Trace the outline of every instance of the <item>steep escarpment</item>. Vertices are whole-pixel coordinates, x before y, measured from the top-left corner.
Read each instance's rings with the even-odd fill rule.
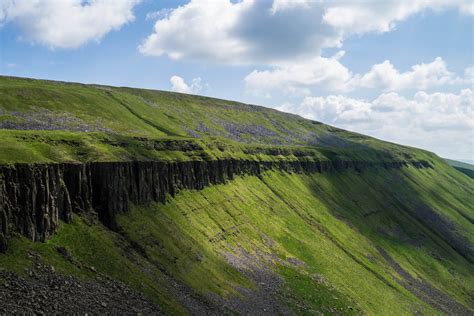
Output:
[[[350,168],[358,171],[379,165],[385,168],[400,168],[409,164],[421,168],[430,166],[427,161],[403,162],[386,162],[378,164],[373,162],[355,161],[294,161],[264,162],[245,160],[225,159],[205,161],[162,162],[157,161],[92,163],[80,164],[21,164],[0,167],[0,250],[5,251],[7,247],[7,241],[14,232],[36,241],[44,241],[54,233],[60,221],[69,222],[73,212],[78,213],[95,211],[104,225],[112,229],[117,229],[116,214],[127,212],[129,208],[129,203],[142,204],[154,201],[165,203],[167,194],[174,196],[179,189],[201,189],[211,184],[219,184],[232,179],[237,175],[258,175],[265,170],[274,169],[288,172],[305,173],[339,171]]]

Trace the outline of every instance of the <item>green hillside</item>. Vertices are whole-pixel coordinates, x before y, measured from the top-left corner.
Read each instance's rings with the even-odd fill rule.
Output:
[[[474,308],[474,181],[432,153],[379,140],[266,108],[216,99],[159,91],[0,77],[0,164],[12,166],[21,163],[69,163],[141,161],[192,161],[226,159],[266,162],[310,161],[315,162],[341,161],[364,162],[366,167],[333,169],[323,172],[290,172],[272,168],[255,175],[241,175],[223,184],[211,185],[199,190],[181,190],[175,196],[167,195],[165,204],[158,202],[131,205],[130,211],[117,216],[119,229],[111,230],[102,224],[95,213],[75,213],[71,223],[62,222],[58,231],[45,242],[34,242],[18,234],[13,237],[5,254],[0,254],[0,271],[11,271],[27,279],[38,263],[54,267],[55,273],[94,283],[101,277],[120,281],[159,305],[164,314],[250,314],[347,315],[358,314],[379,315],[444,314],[473,315]],[[385,167],[389,163],[401,163],[399,168]]]
[[[2,149],[0,163],[31,162],[112,161],[154,159],[185,159],[191,152],[195,155],[228,156],[255,154],[263,155],[267,152],[283,151],[290,152],[305,150],[321,158],[337,154],[350,160],[357,158],[368,160],[407,160],[421,156],[433,156],[429,153],[384,142],[362,135],[349,132],[293,115],[257,106],[222,100],[170,92],[57,82],[18,78],[0,77],[0,132]],[[171,150],[165,144],[174,141]]]

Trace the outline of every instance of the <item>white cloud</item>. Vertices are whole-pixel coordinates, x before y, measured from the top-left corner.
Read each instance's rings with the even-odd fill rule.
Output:
[[[458,78],[454,73],[449,71],[445,62],[441,57],[437,57],[435,60],[427,64],[423,63],[412,66],[410,71],[400,73],[388,59],[382,63],[374,65],[369,72],[360,77],[356,76],[351,84],[355,87],[380,88],[389,91],[399,91],[409,89],[426,89],[437,86],[462,83],[462,79]]]
[[[332,58],[317,57],[305,62],[288,63],[273,67],[273,69],[260,71],[255,70],[245,77],[246,90],[258,95],[276,90],[294,94],[296,92],[307,94],[311,93],[309,88],[316,86],[321,86],[330,90],[339,91],[348,90],[348,86],[353,77],[352,73],[337,60],[342,57],[343,53],[339,52]]]
[[[265,1],[245,0],[234,2],[227,0],[218,1],[206,0],[192,0],[187,4],[173,10],[168,17],[158,20],[155,25],[153,33],[146,38],[139,49],[144,55],[157,56],[166,55],[173,59],[184,59],[233,64],[251,64],[276,62],[310,54],[317,55],[323,46],[334,46],[333,41],[339,41],[337,32],[327,25],[322,25],[323,8],[312,1]]]
[[[457,1],[441,0],[427,1],[423,0],[401,1],[390,1],[368,0],[366,1],[337,1],[326,10],[323,19],[324,23],[326,23],[341,31],[346,36],[353,34],[361,34],[369,32],[387,32],[393,30],[397,23],[404,20],[412,15],[423,11],[427,9],[440,10],[452,7],[460,7],[469,1]]]
[[[166,19],[173,10],[174,9],[166,8],[165,8],[160,10],[147,13],[146,15],[146,19],[147,21],[152,20],[162,19]]]
[[[186,59],[235,64],[258,64],[273,65],[290,60],[301,59],[307,60],[315,56],[319,56],[322,48],[333,47],[340,47],[344,39],[354,34],[363,34],[369,32],[386,32],[394,29],[397,23],[415,14],[429,10],[442,10],[454,8],[465,14],[471,14],[473,10],[470,0],[387,0],[345,1],[283,0],[265,1],[249,0],[235,1],[191,0],[190,2],[171,11],[156,22],[153,32],[144,40],[139,49],[144,55],[157,56],[166,55],[173,59]]]
[[[298,114],[310,119],[317,120],[344,128],[371,135],[382,139],[423,148],[429,148],[446,157],[456,157],[474,158],[474,94],[472,89],[463,89],[458,94],[446,93],[427,93],[423,91],[416,92],[412,98],[406,98],[394,92],[382,94],[372,101],[356,99],[338,95],[332,95],[325,97],[306,97],[301,104],[295,105],[286,103],[277,109]]]
[[[207,85],[203,83],[202,79],[199,77],[192,79],[191,84],[187,84],[183,78],[179,76],[175,75],[170,78],[171,88],[172,92],[173,91],[190,94],[196,94],[201,91],[202,91],[204,86],[208,86]]]
[[[165,54],[174,59],[189,58],[211,58],[221,61],[235,59],[246,50],[245,43],[237,38],[233,37],[230,33],[233,26],[238,22],[238,18],[248,5],[249,1],[233,4],[227,1],[191,1],[190,3],[172,10],[167,17],[158,20],[155,25],[154,31],[142,44],[139,49],[144,55],[159,56]]]
[[[367,0],[363,1],[285,0],[262,1],[252,0],[232,1],[192,0],[187,4],[168,11],[156,21],[153,32],[138,46],[141,53],[151,56],[166,56],[178,60],[182,59],[227,64],[252,64],[260,66],[245,77],[246,91],[255,95],[269,97],[276,91],[286,94],[308,95],[314,87],[337,93],[352,91],[360,88],[386,91],[423,90],[445,85],[466,84],[466,81],[449,71],[443,59],[437,58],[431,62],[415,65],[409,70],[400,71],[388,60],[374,66],[367,73],[353,74],[341,61],[344,55],[342,50],[331,58],[321,56],[321,49],[341,46],[344,39],[352,35],[370,32],[387,32],[393,30],[398,23],[417,13],[434,10],[456,9],[468,15],[472,2],[465,0]]]
[[[474,86],[474,67],[469,67],[465,69],[464,74],[464,81],[472,86]]]
[[[382,1],[378,0],[367,0],[363,1],[334,1],[333,4],[328,6],[323,17],[323,22],[331,26],[340,31],[340,35],[342,39],[354,34],[362,34],[370,32],[382,33],[391,31],[396,28],[397,23],[405,20],[411,16],[428,10],[437,11],[441,11],[454,8],[458,10],[461,14],[470,15],[474,14],[473,2],[470,0],[386,0]]]
[[[69,49],[78,47],[90,41],[99,41],[109,32],[120,29],[124,25],[134,20],[133,8],[141,0],[90,0],[86,1],[80,0],[2,0],[0,7],[0,24],[13,23],[21,29],[24,39],[53,48]]]
[[[457,77],[453,72],[449,71],[445,62],[440,56],[429,63],[423,63],[412,66],[410,70],[401,72],[388,60],[373,66],[366,74],[354,74],[338,60],[344,56],[344,52],[340,51],[330,58],[318,57],[305,61],[298,61],[294,63],[282,63],[269,70],[258,71],[254,70],[244,78],[247,90],[257,95],[269,94],[273,91],[295,92],[304,91],[309,94],[311,88],[316,87],[323,88],[330,91],[346,92],[361,88],[380,89],[384,91],[423,90],[441,86],[472,84],[473,72],[472,67],[465,70],[464,78]]]
[[[317,117],[313,117],[313,119],[334,123],[345,122],[367,122],[370,118],[371,104],[363,100],[353,99],[338,95],[332,95],[327,97],[306,97],[301,104],[301,107],[305,109],[306,117],[309,117],[317,115]]]
[[[474,3],[470,1],[469,1],[465,3],[464,3],[459,6],[459,11],[464,14],[467,15],[474,15]]]
[[[272,4],[271,10],[270,10],[272,14],[275,14],[279,12],[292,9],[299,8],[309,9],[311,4],[311,0],[274,0]]]

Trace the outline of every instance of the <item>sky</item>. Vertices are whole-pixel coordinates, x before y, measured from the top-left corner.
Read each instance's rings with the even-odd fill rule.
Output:
[[[461,0],[366,0],[362,1],[288,0],[194,0],[188,1],[154,0],[0,0],[0,75],[147,88],[210,96],[266,106],[389,141],[430,150],[445,158],[474,161],[474,2]]]

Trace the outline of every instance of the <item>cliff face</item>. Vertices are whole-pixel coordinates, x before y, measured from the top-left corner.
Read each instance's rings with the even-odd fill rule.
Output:
[[[160,162],[156,161],[140,162],[121,162],[74,164],[20,164],[9,166],[0,166],[0,251],[4,252],[7,248],[8,239],[16,233],[36,241],[44,241],[54,233],[61,221],[70,222],[73,211],[77,213],[95,211],[104,225],[112,229],[117,229],[115,218],[117,213],[128,211],[129,202],[140,204],[156,201],[165,202],[167,194],[174,196],[179,189],[201,189],[211,184],[218,184],[232,179],[237,175],[258,175],[263,171],[272,168],[288,172],[306,173],[333,171],[338,171],[350,168],[359,171],[378,164],[359,161],[318,161],[266,162],[227,159],[221,160],[177,162]],[[407,162],[378,163],[379,166],[387,168],[400,168],[408,164]],[[429,167],[428,162],[410,162],[414,166],[420,168]]]
[[[43,165],[39,166],[19,165],[11,168],[3,166],[0,170],[0,224],[1,228],[0,237],[0,250],[5,251],[7,244],[7,240],[11,235],[12,232],[16,232],[33,240],[44,240],[50,236],[56,229],[61,219],[67,222],[71,217],[72,208],[70,195],[64,181],[64,168],[59,165]]]

